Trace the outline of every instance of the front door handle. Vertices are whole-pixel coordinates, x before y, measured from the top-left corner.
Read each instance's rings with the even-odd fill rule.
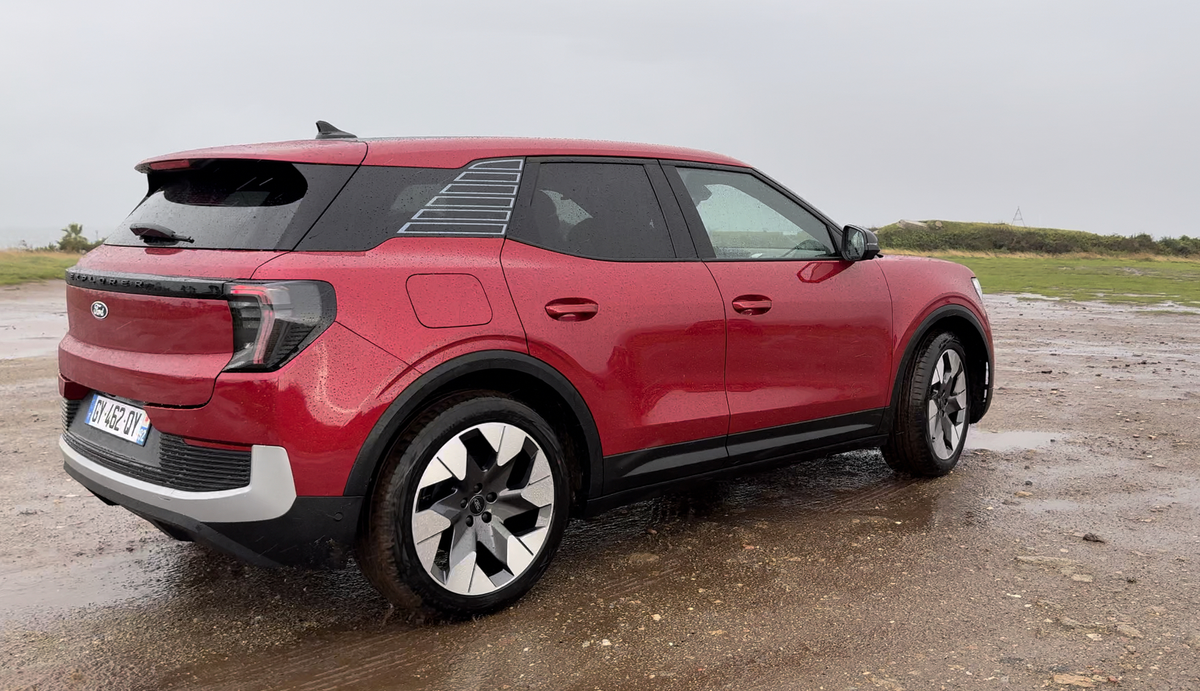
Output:
[[[744,315],[751,316],[764,314],[771,309],[772,302],[768,297],[760,295],[743,295],[734,299],[732,302],[733,309],[737,312]]]
[[[585,298],[565,298],[551,301],[545,305],[546,314],[557,321],[568,322],[585,321],[595,316],[598,312],[598,303]]]

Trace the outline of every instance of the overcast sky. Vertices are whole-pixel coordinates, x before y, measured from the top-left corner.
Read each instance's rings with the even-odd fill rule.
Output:
[[[134,163],[151,155],[204,146],[312,137],[317,118],[363,136],[480,134],[578,137],[664,143],[719,151],[757,166],[844,224],[881,225],[901,218],[1010,221],[1019,206],[1027,224],[1123,234],[1200,235],[1196,209],[1200,168],[1200,4],[1179,2],[1020,1],[655,2],[651,0],[587,2],[256,2],[106,2],[5,2],[0,36],[0,246],[24,238],[46,242],[70,221],[103,235],[124,217],[145,190]]]

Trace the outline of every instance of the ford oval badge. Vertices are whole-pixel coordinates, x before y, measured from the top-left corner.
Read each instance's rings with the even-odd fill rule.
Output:
[[[97,319],[104,320],[108,315],[108,307],[104,302],[96,301],[91,304],[91,314]]]

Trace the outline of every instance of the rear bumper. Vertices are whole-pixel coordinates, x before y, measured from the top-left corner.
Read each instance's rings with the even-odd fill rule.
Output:
[[[122,506],[177,536],[181,535],[252,564],[270,566],[342,567],[353,546],[362,497],[297,497],[287,453],[282,447],[254,446],[251,453],[251,483],[244,488],[207,492],[191,492],[162,487],[126,476],[92,462],[60,440],[66,472],[104,501]]]
[[[193,492],[163,487],[129,477],[95,463],[74,450],[60,436],[60,448],[64,454],[65,466],[72,476],[86,478],[88,487],[98,486],[154,508],[164,510],[202,522],[240,522],[270,520],[286,514],[297,498],[287,451],[280,447],[266,446],[253,446],[251,452],[251,479],[247,486],[234,489],[206,492]]]

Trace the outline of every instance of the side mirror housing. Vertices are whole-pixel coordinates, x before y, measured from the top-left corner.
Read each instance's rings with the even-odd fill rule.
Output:
[[[844,229],[842,239],[841,255],[845,261],[858,261],[872,259],[880,254],[877,236],[872,232],[859,226],[847,225]]]

